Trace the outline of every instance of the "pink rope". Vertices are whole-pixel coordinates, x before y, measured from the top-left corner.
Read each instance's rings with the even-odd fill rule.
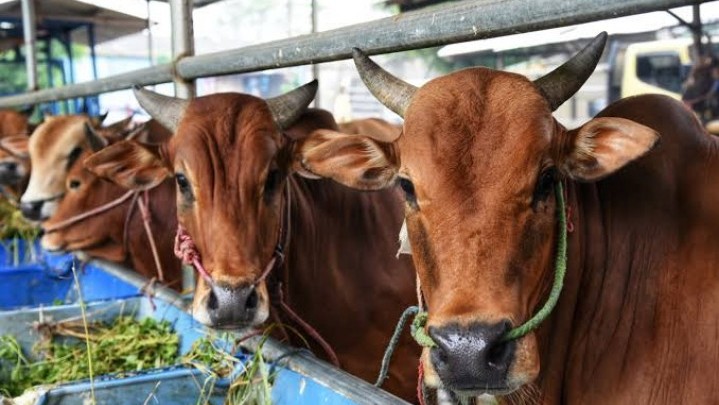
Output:
[[[204,280],[210,285],[212,285],[212,279],[202,264],[200,254],[193,240],[182,225],[178,224],[177,234],[175,239],[174,250],[175,255],[185,264],[192,265]]]
[[[84,220],[88,218],[105,212],[122,204],[136,193],[135,191],[128,191],[128,192],[115,200],[85,212],[44,228],[45,232],[48,233],[54,232],[60,230]]]
[[[339,360],[335,352],[329,343],[320,335],[318,331],[305,321],[285,302],[281,286],[278,289],[280,305],[283,311],[320,345],[327,355],[331,363],[335,366],[339,368],[340,364]]]
[[[149,206],[149,196],[147,190],[144,193],[144,198],[140,198],[137,202],[141,212],[144,228],[150,243],[151,250],[156,267],[159,281],[164,283],[165,280],[163,268],[150,224],[151,220],[151,216]]]

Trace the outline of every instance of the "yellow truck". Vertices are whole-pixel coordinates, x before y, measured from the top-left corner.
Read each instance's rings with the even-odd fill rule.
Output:
[[[610,52],[608,63],[609,67],[609,102],[634,95],[650,93],[664,94],[677,99],[681,98],[682,83],[685,81],[693,63],[692,54],[694,45],[691,38],[680,38],[625,44],[615,43]],[[719,55],[719,47],[713,46],[715,54]]]

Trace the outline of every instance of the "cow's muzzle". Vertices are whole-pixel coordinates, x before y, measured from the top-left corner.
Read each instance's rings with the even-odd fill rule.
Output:
[[[482,393],[497,394],[507,393],[512,390],[508,382],[509,371],[514,359],[516,345],[515,341],[506,341],[502,338],[510,328],[510,322],[504,321],[496,324],[475,323],[465,326],[454,324],[429,327],[428,332],[436,344],[431,350],[431,361],[443,384],[453,391],[477,395]]]
[[[242,285],[237,287],[233,287],[223,284],[211,284],[210,292],[205,303],[211,326],[218,328],[240,328],[249,326],[253,326],[260,306],[260,296],[254,285]]]

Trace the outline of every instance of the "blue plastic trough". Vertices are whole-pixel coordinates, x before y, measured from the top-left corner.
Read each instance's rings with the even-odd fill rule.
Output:
[[[130,297],[139,295],[138,287],[118,278],[95,264],[80,265],[73,256],[68,254],[56,255],[45,252],[36,244],[29,249],[22,241],[4,241],[0,246],[0,311],[22,307],[33,307],[78,302],[78,290],[73,279],[72,266],[75,265],[79,278],[80,290],[85,301]]]
[[[305,353],[286,356],[290,350],[270,339],[262,349],[267,359],[283,357],[279,362],[283,367],[275,367],[272,394],[272,404],[346,404],[379,403],[383,404],[404,403],[391,395],[322,362]],[[208,377],[197,369],[178,367],[135,373],[130,376],[100,376],[93,381],[97,404],[142,404],[148,399],[148,404],[169,404],[178,405],[204,403],[201,399],[209,400],[210,404],[222,404],[229,384],[228,380],[207,381]],[[150,316],[156,319],[169,321],[180,337],[180,351],[185,354],[194,342],[209,331],[194,321],[189,315],[178,308],[159,299],[154,300],[155,310],[146,297],[94,302],[86,305],[88,316],[91,320],[109,321],[122,314],[131,314],[139,319]],[[81,315],[78,304],[52,307],[0,312],[0,334],[13,334],[28,354],[38,337],[31,325],[41,319],[57,321],[68,318],[76,319]],[[80,381],[37,391],[34,405],[85,405],[90,397],[90,381]]]

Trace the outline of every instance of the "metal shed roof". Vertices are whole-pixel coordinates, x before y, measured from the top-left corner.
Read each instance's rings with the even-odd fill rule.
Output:
[[[42,0],[35,3],[38,27],[37,34],[39,38],[45,37],[52,31],[69,31],[87,24],[95,24],[96,43],[101,43],[141,31],[146,27],[146,21],[140,18],[77,0]],[[20,0],[0,1],[0,21],[11,22],[4,27],[0,25],[0,38],[6,39],[15,38],[22,38],[22,30],[21,21],[22,17]],[[84,36],[79,36],[75,40],[81,43],[86,43]]]

